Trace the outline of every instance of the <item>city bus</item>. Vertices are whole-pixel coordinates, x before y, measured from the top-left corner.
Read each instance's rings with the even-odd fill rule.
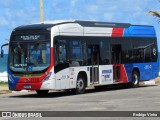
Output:
[[[56,21],[20,26],[14,29],[11,34],[9,44],[4,45],[9,45],[8,62],[7,68],[8,74],[8,81],[9,89],[13,91],[28,90],[35,90],[38,95],[46,95],[51,90],[72,90],[77,94],[81,94],[85,92],[86,87],[91,86],[95,86],[118,84],[127,84],[131,87],[135,88],[139,86],[139,81],[148,81],[158,77],[158,53],[156,33],[153,26],[145,25],[132,25],[128,23],[116,23],[92,21],[68,20],[64,21]],[[3,48],[2,48],[1,56],[3,56]]]

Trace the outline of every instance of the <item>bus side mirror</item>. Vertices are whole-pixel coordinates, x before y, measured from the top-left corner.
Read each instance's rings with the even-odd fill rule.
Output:
[[[6,46],[10,45],[7,43],[5,45],[4,43],[1,47],[1,59],[3,57],[4,53],[3,47]]]
[[[60,44],[59,48],[59,52],[61,55],[62,51],[62,46]]]
[[[1,50],[1,58],[2,58],[4,54],[4,50]]]

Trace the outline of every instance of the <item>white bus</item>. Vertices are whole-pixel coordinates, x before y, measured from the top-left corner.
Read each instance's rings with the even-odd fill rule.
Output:
[[[47,94],[49,90],[72,90],[78,94],[85,92],[85,88],[91,85],[95,86],[124,83],[129,83],[131,87],[138,87],[139,81],[150,80],[158,76],[157,47],[156,35],[153,26],[139,26],[126,23],[114,23],[90,21],[84,21],[72,20],[70,21],[62,21],[46,22],[39,24],[35,24],[17,27],[12,32],[9,43],[8,64],[8,79],[9,89],[15,91],[24,90],[35,90],[39,95],[43,95]],[[3,56],[3,49],[0,55]]]

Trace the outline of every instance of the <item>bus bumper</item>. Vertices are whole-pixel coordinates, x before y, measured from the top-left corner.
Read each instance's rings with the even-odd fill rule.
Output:
[[[42,82],[38,82],[40,83],[18,83],[14,86],[9,85],[9,90],[15,91],[26,90],[40,90],[41,86],[42,86]]]
[[[29,83],[31,82],[27,83],[19,83],[19,82],[15,84],[9,84],[9,90],[15,91],[26,90],[51,90],[52,88],[52,91],[55,87],[54,86],[54,79],[49,79],[46,81],[34,83]]]

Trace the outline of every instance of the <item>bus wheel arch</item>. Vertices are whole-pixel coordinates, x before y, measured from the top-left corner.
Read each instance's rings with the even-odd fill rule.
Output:
[[[74,91],[76,94],[83,94],[85,91],[86,86],[87,88],[87,76],[86,72],[82,71],[81,70],[78,74],[76,82],[76,87]]]
[[[131,76],[132,80],[130,84],[130,87],[135,88],[137,88],[139,86],[140,76],[140,72],[138,68],[134,68],[132,71],[132,78]]]

